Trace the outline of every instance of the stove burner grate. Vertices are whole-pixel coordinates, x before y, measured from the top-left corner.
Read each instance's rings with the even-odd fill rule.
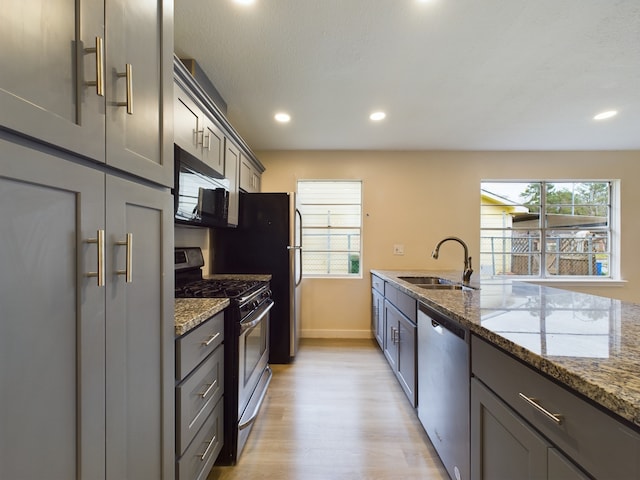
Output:
[[[254,289],[258,285],[262,282],[253,280],[203,279],[189,282],[181,286],[176,285],[175,294],[175,298],[191,298],[195,297],[200,298],[235,298],[247,293]]]

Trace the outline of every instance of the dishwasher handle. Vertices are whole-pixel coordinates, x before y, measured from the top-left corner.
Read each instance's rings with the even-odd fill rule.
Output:
[[[455,335],[465,341],[468,341],[468,330],[457,322],[442,315],[430,309],[421,303],[419,305],[420,311],[429,317],[432,326],[438,333],[443,334],[442,328]]]

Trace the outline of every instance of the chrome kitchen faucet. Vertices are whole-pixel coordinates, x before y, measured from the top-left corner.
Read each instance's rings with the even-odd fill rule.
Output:
[[[461,239],[453,236],[449,236],[438,242],[434,249],[432,253],[432,258],[438,259],[439,254],[439,250],[442,244],[448,241],[455,241],[459,243],[463,246],[464,250],[464,261],[463,280],[463,284],[469,284],[471,276],[473,272],[472,267],[472,260],[468,253],[468,248],[465,242]]]

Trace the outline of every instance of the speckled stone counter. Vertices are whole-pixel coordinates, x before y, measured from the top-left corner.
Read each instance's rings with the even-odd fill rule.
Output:
[[[189,298],[185,299],[175,299],[175,332],[176,336],[181,336],[226,308],[230,303],[229,298]]]
[[[177,298],[175,301],[175,332],[176,336],[183,335],[225,308],[230,304],[229,298]],[[273,276],[269,274],[215,274],[203,276],[206,279],[233,280],[252,280],[266,282],[270,281]]]
[[[608,410],[640,427],[640,305],[603,297],[514,281],[483,281],[478,290],[431,290],[423,289],[399,278],[405,276],[438,276],[459,282],[461,272],[412,270],[406,271],[372,270],[371,272],[396,286],[413,297],[467,327],[475,334],[489,341]]]
[[[203,278],[208,279],[234,280],[248,280],[265,281],[270,281],[273,275],[269,274],[213,274],[203,276]]]

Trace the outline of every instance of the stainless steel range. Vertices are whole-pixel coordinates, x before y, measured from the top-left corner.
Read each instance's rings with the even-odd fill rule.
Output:
[[[203,278],[202,271],[204,259],[200,248],[175,248],[175,298],[229,298],[231,305],[225,310],[224,373],[224,445],[216,463],[227,465],[235,464],[241,453],[263,402],[272,374],[268,364],[269,352],[269,312],[273,306],[269,282],[251,279],[246,275],[238,275],[236,279],[227,274],[222,278]]]

